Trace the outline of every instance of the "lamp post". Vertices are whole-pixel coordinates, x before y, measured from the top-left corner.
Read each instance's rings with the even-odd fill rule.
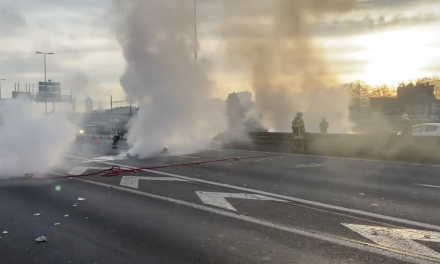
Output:
[[[197,52],[197,20],[197,11],[196,0],[193,0],[194,12],[194,51],[195,61],[197,62],[198,55]]]
[[[1,88],[2,89],[1,85],[1,81],[7,80],[5,79],[0,79],[0,101],[1,99],[1,90],[2,92]]]
[[[44,72],[45,80],[44,78],[45,82],[45,111],[47,115],[47,87],[46,82],[47,84],[47,77],[46,79],[47,74],[46,65],[46,55],[52,55],[55,53],[49,52],[49,53],[37,51],[36,53],[39,54],[43,55],[44,59]]]

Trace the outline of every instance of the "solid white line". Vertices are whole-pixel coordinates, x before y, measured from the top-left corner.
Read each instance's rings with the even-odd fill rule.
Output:
[[[127,192],[158,200],[164,201],[199,210],[220,215],[231,218],[254,224],[283,231],[294,234],[324,241],[335,244],[384,256],[404,261],[416,263],[425,263],[429,264],[434,263],[439,263],[428,257],[420,255],[421,256],[412,256],[403,252],[394,250],[376,245],[371,243],[359,242],[339,237],[298,228],[286,226],[249,216],[237,214],[231,212],[213,208],[163,196],[143,192],[118,186],[109,185],[104,183],[88,181],[83,179],[74,179],[83,182],[105,187],[111,187],[118,190]]]
[[[151,170],[143,170],[143,171],[161,175],[183,179],[195,182],[198,182],[216,186],[259,194],[273,197],[290,201],[295,202],[311,205],[323,208],[345,212],[374,218],[404,224],[435,230],[440,231],[440,226],[419,222],[395,217],[382,215],[374,213],[332,205],[303,199],[261,191],[232,185],[215,182],[208,181],[175,174]],[[128,168],[137,169],[137,167],[119,164],[114,163],[97,161],[97,163],[101,163],[103,164],[123,166]],[[73,158],[76,156],[67,155]],[[85,158],[77,157],[80,159],[84,159]]]
[[[229,149],[220,149],[222,150],[232,151],[247,152],[253,153],[270,154],[276,154],[292,156],[307,157],[322,158],[335,159],[348,160],[357,161],[376,162],[381,163],[400,164],[405,165],[424,166],[435,167],[439,168],[440,166],[440,165],[430,164],[413,163],[394,161],[381,160],[371,159],[349,158],[345,157],[329,156],[309,155],[301,154],[286,153],[280,152],[275,152],[255,151],[251,150]],[[207,149],[210,150],[216,150],[218,151],[219,149]]]
[[[425,187],[440,188],[440,186],[433,185],[423,184],[414,183],[413,185],[421,186]]]

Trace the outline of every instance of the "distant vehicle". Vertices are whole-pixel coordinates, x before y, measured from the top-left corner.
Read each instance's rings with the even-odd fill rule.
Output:
[[[76,135],[76,139],[79,140],[84,140],[86,136],[85,130],[82,128],[78,128]]]
[[[440,124],[438,123],[422,123],[424,124],[419,124],[412,127],[412,135],[415,136],[440,136]],[[401,135],[402,133],[403,132],[398,132],[397,135]]]

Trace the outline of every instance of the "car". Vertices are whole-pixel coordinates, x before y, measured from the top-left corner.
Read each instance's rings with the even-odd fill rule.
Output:
[[[76,133],[76,139],[79,140],[84,140],[86,136],[85,130],[83,128],[79,128]]]
[[[412,127],[412,135],[415,136],[440,136],[440,123],[422,123],[424,124],[419,124]],[[396,135],[400,135],[403,133],[401,132],[400,132]]]

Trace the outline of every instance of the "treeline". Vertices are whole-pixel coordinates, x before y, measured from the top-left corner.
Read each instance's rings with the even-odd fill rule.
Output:
[[[405,85],[411,83],[415,85],[420,83],[434,85],[434,93],[436,98],[440,100],[440,79],[437,75],[432,77],[426,77],[399,83],[396,87],[391,87],[386,85],[382,85],[372,86],[362,81],[358,81],[350,83],[344,85],[350,98],[350,106],[367,107],[369,106],[369,98],[391,98],[397,96],[397,87],[401,85]]]

